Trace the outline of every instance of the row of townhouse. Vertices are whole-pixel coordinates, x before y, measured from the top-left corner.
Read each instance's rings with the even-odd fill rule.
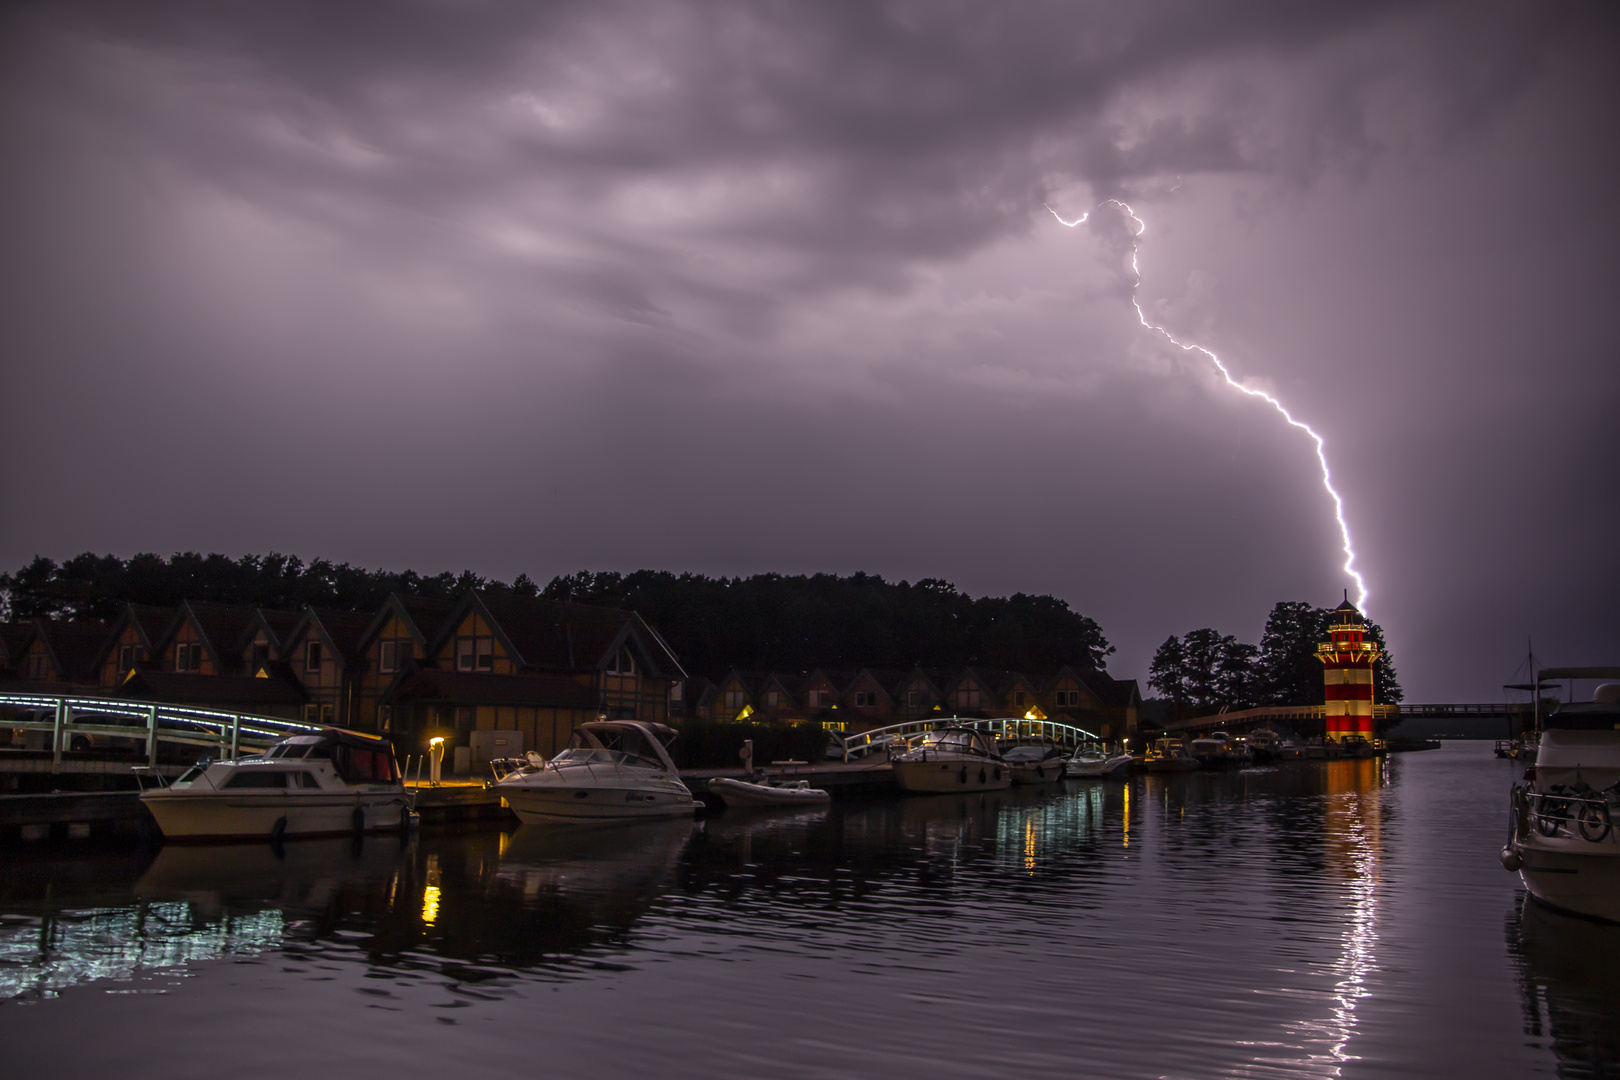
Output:
[[[393,735],[402,752],[420,752],[432,736],[465,747],[477,731],[518,732],[525,748],[550,754],[563,747],[575,725],[602,715],[664,723],[686,673],[661,637],[634,612],[470,590],[454,602],[394,594],[374,614],[307,608],[300,612],[190,601],[175,609],[129,604],[114,622],[40,620],[0,624],[0,677],[16,689],[97,694],[204,706]]]
[[[1014,717],[1070,723],[1113,741],[1136,736],[1141,702],[1140,688],[1135,680],[1116,680],[1100,672],[1082,672],[1066,665],[1053,674],[1037,676],[971,667],[956,671],[863,669],[856,671],[818,670],[796,673],[731,671],[718,680],[696,679],[676,691],[684,697],[676,707],[703,719],[801,722],[814,719],[833,729],[855,733],[884,725],[941,716],[984,718]]]

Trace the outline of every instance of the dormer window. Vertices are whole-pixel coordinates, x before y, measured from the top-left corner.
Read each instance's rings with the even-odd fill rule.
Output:
[[[458,639],[456,656],[457,670],[464,671],[493,671],[493,638],[487,637]]]
[[[319,641],[309,641],[306,645],[306,671],[310,673],[319,673],[322,663],[322,649]]]
[[[200,672],[203,662],[203,648],[201,643],[177,643],[175,655],[175,672]]]
[[[633,655],[628,648],[622,648],[612,662],[609,671],[616,674],[631,675],[636,674],[636,667]]]

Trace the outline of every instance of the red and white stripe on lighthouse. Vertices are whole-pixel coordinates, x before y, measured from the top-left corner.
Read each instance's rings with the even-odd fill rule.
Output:
[[[1375,735],[1373,713],[1374,689],[1373,665],[1380,652],[1378,645],[1368,637],[1361,613],[1349,600],[1346,592],[1345,602],[1332,612],[1329,629],[1330,641],[1317,644],[1317,655],[1324,665],[1324,694],[1326,710],[1326,738],[1335,742],[1354,735],[1371,742]]]

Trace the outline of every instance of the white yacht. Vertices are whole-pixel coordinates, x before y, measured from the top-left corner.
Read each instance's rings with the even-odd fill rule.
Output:
[[[1565,704],[1546,718],[1534,766],[1526,772],[1526,783],[1513,788],[1510,838],[1500,855],[1504,867],[1519,874],[1532,897],[1548,906],[1579,915],[1620,923],[1620,832],[1613,826],[1620,811],[1620,682],[1598,686],[1592,702]],[[1620,677],[1620,668],[1543,670],[1542,677]]]
[[[1013,782],[1017,784],[1036,784],[1057,782],[1064,778],[1068,758],[1060,749],[1048,744],[1026,744],[1002,750],[1002,757],[1011,770]]]
[[[968,728],[952,726],[927,733],[916,747],[891,758],[891,764],[896,782],[903,791],[917,793],[972,792],[1007,789],[1011,782],[1011,770],[998,752],[994,739],[987,733]]]
[[[496,781],[495,788],[523,823],[579,823],[693,816],[701,806],[681,780],[667,749],[678,733],[664,724],[616,720],[601,720],[577,726],[567,747],[548,762],[526,764]]]
[[[413,812],[388,740],[339,729],[326,729],[317,734],[295,736],[274,744],[262,755],[199,763],[171,784],[142,791],[141,798],[167,840],[262,839],[346,835],[352,833],[393,831],[411,827]]]
[[[1065,776],[1072,778],[1110,779],[1125,777],[1135,764],[1135,759],[1126,753],[1110,754],[1107,748],[1099,743],[1083,743],[1068,760]]]

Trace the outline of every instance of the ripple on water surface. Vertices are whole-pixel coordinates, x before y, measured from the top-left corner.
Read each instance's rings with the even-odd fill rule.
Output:
[[[56,1071],[202,1077],[229,1060],[234,1075],[279,1077],[294,1069],[389,1078],[478,1069],[490,1075],[1056,1076],[1614,1076],[1620,1023],[1620,932],[1524,906],[1516,881],[1494,865],[1510,771],[1481,744],[1451,744],[1441,751],[1369,762],[1299,763],[1272,769],[838,805],[825,810],[586,830],[291,844],[80,855],[12,849],[0,866],[0,1024],[10,1062]]]

